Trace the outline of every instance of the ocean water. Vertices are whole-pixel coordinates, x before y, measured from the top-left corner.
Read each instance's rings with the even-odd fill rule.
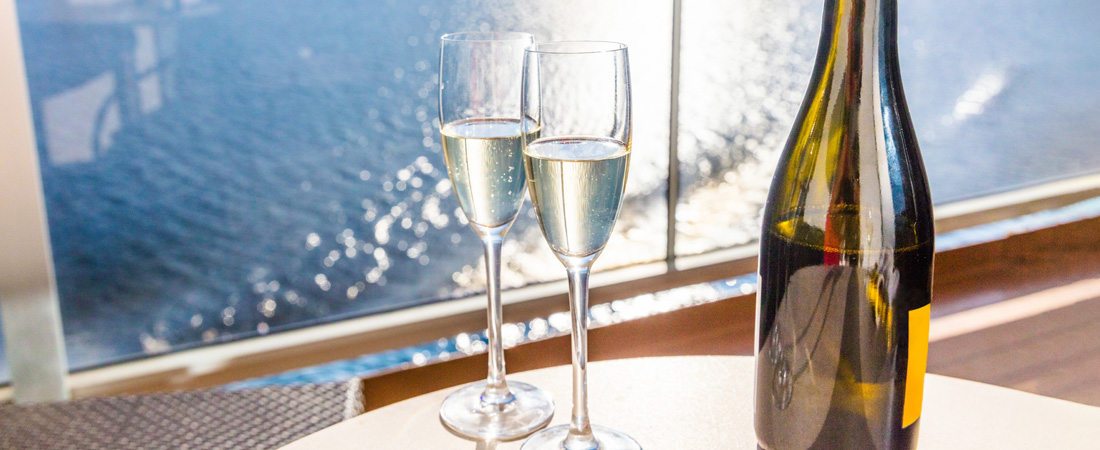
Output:
[[[468,295],[485,287],[480,245],[464,222],[444,171],[437,126],[438,36],[471,28],[529,30],[540,40],[609,39],[630,44],[636,131],[625,211],[599,269],[664,259],[672,4],[640,9],[630,1],[536,1],[182,0],[178,2],[22,0],[18,3],[70,365],[77,369]],[[1100,5],[1088,0],[1025,1],[901,2],[899,44],[906,90],[937,204],[1100,169],[1100,153],[1090,145],[1100,127],[1100,28]],[[820,0],[685,1],[679,135],[682,197],[677,212],[677,247],[682,255],[753,242],[767,183],[808,81],[820,24]],[[527,206],[505,243],[505,287],[561,279],[560,265],[549,253]]]
[[[20,1],[21,24],[70,366],[80,368],[469,295],[485,289],[481,246],[459,210],[445,172],[437,126],[438,37],[444,33],[475,29],[523,29],[549,41],[584,29],[581,38],[622,39],[638,48],[634,81],[640,92],[667,92],[669,43],[650,30],[671,30],[670,11],[627,25],[595,26],[628,2],[602,2],[588,19],[553,19],[582,9],[580,1],[558,3],[549,9],[538,2],[287,0],[185,1],[168,10],[155,1],[68,2]],[[634,180],[618,235],[600,262],[609,267],[661,259],[666,225],[662,202],[667,145],[668,95],[648,95],[636,117]],[[503,283],[507,287],[562,278],[565,272],[547,249],[528,206],[507,237]]]
[[[898,2],[898,50],[905,91],[936,205],[990,194],[1055,179],[1100,171],[1100,153],[1091,142],[1100,125],[1100,30],[1094,25],[1100,17],[1100,3],[1087,0],[1022,1],[974,0],[970,1],[918,0]],[[761,210],[775,165],[804,95],[816,52],[822,2],[818,0],[769,1],[736,0],[685,1],[681,78],[679,155],[682,192],[677,212],[677,250],[684,255],[753,242],[757,239]]]

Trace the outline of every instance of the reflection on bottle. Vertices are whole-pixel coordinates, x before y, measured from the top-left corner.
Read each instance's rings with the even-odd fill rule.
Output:
[[[898,320],[900,312],[908,312],[909,304],[925,295],[922,285],[927,283],[927,270],[913,270],[919,264],[918,255],[929,249],[923,244],[917,248],[891,252],[852,253],[841,256],[837,264],[812,264],[797,268],[788,276],[777,272],[778,267],[761,267],[768,279],[785,280],[778,286],[762,286],[763,314],[772,320],[761,331],[763,337],[757,364],[757,380],[771,380],[767,388],[759,385],[756,393],[757,415],[759,439],[779,449],[842,448],[892,448],[893,443],[910,439],[912,430],[901,427],[902,395],[906,380],[903,336],[907,335]],[[813,260],[808,254],[817,253],[817,261],[829,260],[820,251],[772,236],[767,245],[785,257],[779,259],[787,263]],[[783,295],[776,303],[772,295]]]
[[[757,363],[757,380],[774,380],[770,389],[757,389],[757,409],[769,404],[774,413],[763,416],[764,420],[774,421],[764,429],[782,431],[765,440],[777,444],[779,448],[809,448],[821,431],[829,412],[840,356],[840,343],[843,331],[844,303],[843,295],[848,289],[848,277],[833,276],[835,272],[850,272],[850,268],[839,266],[811,266],[796,271],[790,278],[784,298],[779,304],[772,327],[767,333],[760,354],[771,355],[772,364]],[[816,301],[786,301],[792,297],[816,298]]]
[[[785,410],[790,404],[793,393],[793,377],[790,371],[790,361],[780,355],[780,359],[775,363],[774,374],[774,380],[772,388],[772,398],[776,409]]]

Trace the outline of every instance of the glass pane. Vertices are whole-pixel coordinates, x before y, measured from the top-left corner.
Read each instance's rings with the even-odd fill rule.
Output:
[[[906,92],[928,170],[933,198],[938,203],[954,201],[1056,179],[1100,171],[1100,152],[1095,149],[1095,136],[1100,130],[1100,30],[1095,25],[1100,16],[1100,2],[1081,0],[1059,0],[1043,2],[986,0],[961,2],[937,1],[899,2],[899,49]]]
[[[676,250],[678,255],[687,255],[754,242],[758,239],[760,214],[777,160],[805,91],[816,50],[822,4],[820,0],[775,1],[751,0],[732,2],[717,0],[691,0],[683,3],[682,24],[678,150],[679,154],[681,193],[676,212]]]
[[[380,312],[463,296],[484,288],[481,249],[452,196],[441,155],[437,125],[438,37],[443,33],[474,29],[519,29],[533,31],[538,39],[618,39],[631,45],[638,135],[628,206],[602,262],[604,268],[660,259],[664,254],[671,7],[636,15],[631,1],[569,2],[506,1],[196,0],[153,2],[134,0],[20,0],[19,7],[70,365],[84,368],[123,359],[262,334],[339,318]],[[558,278],[565,272],[550,255],[534,221],[525,211],[506,241],[505,287]],[[634,20],[612,20],[630,13]]]
[[[1100,3],[1083,1],[1034,2],[981,0],[961,3],[935,0],[899,3],[899,51],[906,94],[928,172],[934,201],[938,204],[1008,190],[1053,179],[1100,171],[1100,153],[1092,148],[1093,137],[1100,129],[1100,30],[1092,25],[1100,15]],[[823,1],[817,0],[786,2],[693,0],[684,3],[682,48],[679,147],[682,183],[677,212],[677,254],[687,255],[754,242],[770,178],[806,88],[817,45]]]

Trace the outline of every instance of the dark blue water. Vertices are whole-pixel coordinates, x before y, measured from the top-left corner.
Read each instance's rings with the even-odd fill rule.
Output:
[[[130,20],[127,12],[104,11],[102,23],[68,23],[54,16],[24,14],[23,31],[70,362],[75,368],[179,346],[268,332],[280,327],[343,314],[377,312],[455,295],[454,271],[478,261],[480,245],[457,219],[445,180],[435,125],[436,43],[447,8],[439,1],[425,10],[396,2],[274,2],[268,0],[221,2],[177,13],[148,8],[133,10],[142,18]],[[88,118],[72,112],[76,104],[99,103],[91,141],[64,137],[64,129],[85,126]],[[88,94],[67,103],[50,104],[67,93],[87,91],[89,80],[107,76],[105,95]]]
[[[567,10],[519,7],[511,2],[447,1],[267,0],[157,2],[125,1],[69,7],[66,2],[20,1],[21,24],[70,366],[84,368],[120,360],[469,295],[485,288],[480,246],[454,201],[443,165],[437,125],[438,38],[443,33],[475,29],[524,29],[551,40],[568,31],[595,29],[581,20],[564,25],[548,19]],[[661,205],[663,179],[640,175],[620,225],[644,241],[605,259],[615,265],[660,259],[664,229],[664,213],[641,214]],[[521,214],[505,246],[505,287],[563,277],[564,271],[549,254],[529,210]],[[661,173],[662,153],[644,152],[636,160],[639,171]],[[667,96],[650,95],[666,103],[648,109],[639,122],[667,123]],[[667,86],[667,67],[636,77],[637,84]],[[639,44],[667,41],[640,26],[625,34]],[[644,50],[636,62],[668,64],[660,52]],[[662,128],[650,126],[634,136],[662,135]],[[647,20],[668,27],[667,14]],[[663,147],[662,139],[644,139],[650,147]]]

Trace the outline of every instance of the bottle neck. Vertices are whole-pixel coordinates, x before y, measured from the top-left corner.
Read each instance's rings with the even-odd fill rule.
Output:
[[[818,168],[828,172],[830,214],[838,214],[856,205],[867,211],[894,211],[891,180],[883,176],[897,167],[882,170],[898,149],[894,129],[897,124],[897,106],[903,105],[896,46],[896,0],[826,0],[822,39],[815,71],[815,102],[821,115],[816,119],[826,129],[827,159],[833,161]],[[843,243],[838,241],[825,243],[841,249]],[[826,236],[831,235],[830,228],[826,223]]]
[[[846,250],[833,256],[836,264],[847,250],[873,248],[904,248],[930,239],[931,228],[894,230],[897,223],[927,223],[931,213],[921,199],[927,199],[927,188],[915,136],[904,97],[897,56],[896,31],[897,0],[826,0],[822,37],[810,85],[783,155],[768,202],[767,223],[787,223],[767,231],[794,241],[812,242],[825,248]],[[805,232],[799,237],[798,227],[805,225]]]
[[[830,68],[833,81],[844,80],[850,89],[857,89],[859,81],[872,74],[897,71],[897,0],[826,0],[817,68]]]

